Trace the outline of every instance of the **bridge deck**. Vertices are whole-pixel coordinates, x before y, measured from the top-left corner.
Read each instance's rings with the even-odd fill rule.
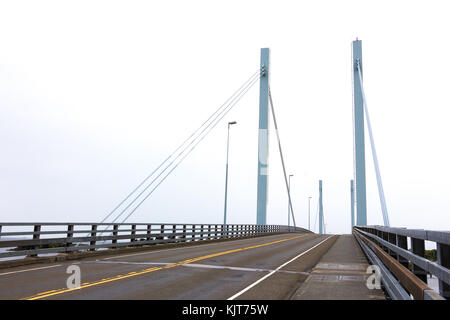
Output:
[[[376,300],[385,299],[385,296],[381,289],[377,289],[369,290],[366,284],[367,279],[369,275],[366,272],[368,265],[367,261],[361,249],[357,243],[353,235],[341,235],[327,253],[321,258],[319,263],[314,267],[310,275],[294,295],[292,299],[305,300],[333,299],[346,300]]]
[[[308,277],[311,270],[320,260],[333,255],[345,237],[340,237],[335,246],[333,246],[338,236],[307,234],[280,234],[268,236],[176,248],[148,251],[137,253],[89,258],[83,260],[12,268],[0,270],[0,299],[22,299],[26,298],[39,299],[227,299],[232,297],[238,299],[290,299],[299,287]],[[66,288],[67,267],[73,264],[79,265],[81,272],[81,288],[71,290]],[[348,255],[353,256],[355,247],[346,247],[349,251]],[[340,298],[326,293],[326,297],[333,299]]]

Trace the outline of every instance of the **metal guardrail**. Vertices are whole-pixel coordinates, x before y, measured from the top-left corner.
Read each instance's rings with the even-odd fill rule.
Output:
[[[399,228],[394,228],[379,226],[358,226],[353,228],[353,232],[357,238],[364,240],[365,244],[362,245],[364,252],[369,248],[376,255],[395,276],[402,285],[410,293],[417,299],[436,299],[432,291],[428,290],[427,281],[427,272],[437,277],[439,282],[439,292],[442,297],[446,298],[450,298],[450,231],[435,231]],[[437,251],[437,262],[433,262],[425,258],[425,241],[435,242]],[[420,279],[420,283],[412,278]],[[410,277],[409,272],[416,276]]]
[[[155,224],[135,223],[120,224],[98,223],[0,223],[0,248],[9,248],[0,252],[0,258],[19,256],[35,257],[41,254],[67,253],[77,251],[94,251],[98,249],[106,249],[124,247],[169,243],[187,242],[209,240],[238,238],[269,234],[290,232],[303,233],[310,233],[310,231],[302,228],[277,225],[230,224],[226,225],[214,224],[171,224],[159,223]],[[21,237],[16,240],[12,237]]]

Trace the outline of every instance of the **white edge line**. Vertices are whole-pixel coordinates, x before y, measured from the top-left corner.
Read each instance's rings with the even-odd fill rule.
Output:
[[[279,270],[285,266],[298,258],[303,255],[312,250],[323,243],[329,239],[334,236],[330,236],[325,239],[319,243],[307,250],[301,253],[290,260],[284,263],[268,274],[264,276],[245,288],[229,298],[226,300],[233,300],[241,295],[258,284],[266,279]]]
[[[62,265],[60,264],[56,265],[48,266],[44,267],[36,268],[21,270],[9,272],[4,273],[0,273],[0,276],[12,274],[25,272],[30,271],[40,270],[45,269],[57,267]]]

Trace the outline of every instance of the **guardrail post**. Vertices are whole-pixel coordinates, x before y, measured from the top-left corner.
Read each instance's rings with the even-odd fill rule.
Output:
[[[215,225],[215,231],[214,235],[215,233],[214,239],[217,239],[218,235],[218,225]]]
[[[200,228],[200,240],[203,240],[204,230],[204,225],[202,224]]]
[[[151,224],[148,224],[147,227],[146,235],[147,234],[146,240],[149,241],[151,240],[151,235],[150,237],[151,233]]]
[[[93,224],[95,225],[92,225],[91,230],[91,237],[95,239],[92,239],[91,238],[90,245],[93,246],[96,244],[96,240],[95,240],[96,235],[97,225]],[[89,251],[95,251],[95,248],[90,248]]]
[[[72,238],[73,236],[74,225],[73,224],[69,224],[67,230],[67,238]],[[65,245],[68,247],[72,246],[72,244],[73,243],[69,242]],[[1,231],[1,226],[0,228],[0,233]]]
[[[383,234],[382,231],[378,230],[375,230],[375,235],[380,238],[383,238]],[[379,240],[378,242],[376,239],[375,243],[383,249],[384,248],[381,244]],[[363,229],[362,227],[361,229]]]
[[[412,252],[417,255],[421,257],[424,257],[425,253],[425,241],[421,239],[413,238],[411,238]],[[427,275],[426,271],[419,267],[413,264],[412,266],[412,270],[414,274],[424,282],[427,283]]]
[[[176,239],[176,227],[175,223],[172,227],[172,232],[173,234],[172,239],[176,241],[173,242],[177,242]]]
[[[437,243],[437,252],[438,264],[448,269],[450,269],[450,245],[443,244],[439,243]],[[450,299],[450,285],[448,284],[443,281],[439,280],[439,291],[441,296],[447,299]]]
[[[114,224],[113,227],[113,232],[112,234],[114,238],[112,239],[112,243],[115,244],[117,243],[118,229],[119,225],[118,224]],[[114,248],[118,248],[116,247],[111,247]]]
[[[36,240],[40,238],[41,225],[34,225],[33,234],[33,240]],[[30,254],[29,257],[37,257],[37,254]],[[34,246],[33,248],[34,250],[38,249],[39,246]]]
[[[134,237],[136,233],[136,226],[137,225],[133,224],[131,229],[131,233],[130,242],[134,242],[135,241],[135,237]]]
[[[186,225],[183,225],[183,233],[182,238],[183,240],[181,241],[186,242]]]
[[[392,233],[389,233],[387,234],[388,242],[394,245],[396,245],[396,235]],[[399,258],[398,257],[398,256],[394,251],[390,250],[389,249],[389,254],[395,259]]]
[[[208,228],[208,235],[207,240],[210,240],[211,238],[211,226],[209,223]]]
[[[388,233],[383,231],[381,232],[382,236],[382,239],[386,241],[388,241]],[[382,246],[383,250],[390,254],[390,251],[386,246]]]
[[[163,223],[160,227],[160,240],[164,240],[165,238],[164,234],[165,230],[165,226]]]
[[[396,245],[401,248],[405,250],[409,250],[408,249],[407,237],[405,236],[400,235],[396,235]],[[399,255],[397,255],[397,259],[400,264],[407,268],[409,267],[409,261],[403,257]]]
[[[195,225],[192,225],[192,236],[191,237],[192,241],[195,241],[195,237],[196,227]]]
[[[0,239],[1,239],[2,225],[0,225]]]

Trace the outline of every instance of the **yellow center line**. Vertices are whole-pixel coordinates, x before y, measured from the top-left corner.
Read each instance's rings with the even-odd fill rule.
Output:
[[[307,236],[307,234],[283,239],[256,245],[240,248],[219,252],[194,258],[185,260],[172,264],[159,267],[155,267],[144,269],[140,271],[134,271],[123,275],[119,275],[108,278],[105,278],[91,283],[87,282],[76,288],[69,289],[65,288],[43,292],[27,298],[24,298],[24,300],[36,300],[41,299],[52,296],[74,291],[107,283],[123,279],[129,278],[148,273],[160,270],[168,269],[186,264],[224,255],[248,250],[272,245],[300,238]]]

